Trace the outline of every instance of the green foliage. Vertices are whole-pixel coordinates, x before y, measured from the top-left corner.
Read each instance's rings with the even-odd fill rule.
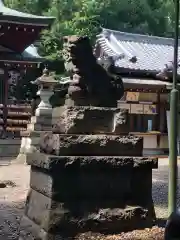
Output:
[[[87,35],[94,41],[95,37],[99,32],[101,27],[102,27],[124,31],[163,36],[172,36],[174,8],[172,0],[108,0],[104,1],[100,0],[6,0],[5,3],[9,6],[15,9],[40,15],[56,16],[56,20],[50,30],[46,31],[42,34],[42,39],[40,49],[41,54],[51,60],[57,60],[61,59],[62,40],[63,36],[72,34]]]
[[[64,36],[73,34],[80,35],[88,35],[93,43],[97,34],[99,33],[101,27],[123,31],[161,36],[171,37],[173,36],[174,16],[174,5],[172,0],[93,0],[4,0],[4,3],[11,8],[21,11],[38,15],[54,16],[56,19],[51,29],[43,32],[41,38],[41,44],[39,48],[40,54],[48,59],[48,63],[52,66],[49,68],[55,71],[56,69],[56,78],[59,80],[63,71],[62,62],[62,42]],[[24,99],[28,98],[31,99],[36,93],[38,87],[30,85],[30,81],[35,80],[39,73],[28,71],[25,77],[20,81],[16,87],[15,96],[18,99]],[[53,106],[60,99],[62,98],[59,96],[66,93],[58,92],[52,99]]]

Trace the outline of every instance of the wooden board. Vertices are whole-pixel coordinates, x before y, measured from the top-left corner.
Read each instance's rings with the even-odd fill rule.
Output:
[[[157,106],[155,105],[150,105],[146,104],[148,105],[144,105],[144,114],[152,114],[150,115],[154,114],[157,114]]]
[[[131,105],[127,103],[120,103],[119,102],[118,107],[126,109],[130,112]]]
[[[130,102],[134,101],[138,101],[139,99],[139,94],[141,93],[137,92],[127,92],[126,99],[126,101],[132,101]]]
[[[143,108],[143,104],[131,104],[131,109],[130,113],[135,114],[143,114],[144,113]]]

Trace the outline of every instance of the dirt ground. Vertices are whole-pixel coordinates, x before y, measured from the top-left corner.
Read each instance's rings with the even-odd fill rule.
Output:
[[[1,187],[0,192],[0,240],[17,240],[18,238],[18,229],[21,216],[23,213],[26,196],[29,186],[29,175],[30,167],[28,166],[11,164],[13,165],[5,166],[1,166],[0,169],[0,183],[3,182],[7,184],[7,188],[2,188],[3,186]]]
[[[29,186],[30,171],[30,167],[26,165],[12,164],[8,166],[0,166],[0,240],[18,240],[18,231],[20,219],[23,213],[26,197]],[[160,163],[160,168],[153,173],[153,195],[156,207],[156,213],[161,216],[166,215],[167,207],[167,180],[167,176],[168,168],[167,161],[164,161],[162,165]],[[156,228],[151,229],[147,229],[143,232],[136,232],[124,234],[105,237],[101,236],[94,236],[90,237],[82,235],[79,239],[105,239],[109,240],[122,239],[130,240],[132,239],[136,240],[155,239],[164,239],[160,238],[149,237],[151,234],[151,232],[155,232],[157,237],[157,232],[159,232],[162,238],[163,229],[154,227]],[[3,189],[3,182],[6,183],[7,187]],[[161,207],[158,202],[164,203]],[[164,202],[160,197],[165,198]],[[162,190],[164,193],[163,195]]]

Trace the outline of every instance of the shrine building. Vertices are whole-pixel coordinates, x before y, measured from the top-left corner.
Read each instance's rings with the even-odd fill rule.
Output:
[[[37,51],[37,48],[33,45],[40,37],[41,32],[46,29],[50,28],[54,20],[53,17],[38,16],[30,14],[17,11],[9,8],[5,6],[2,0],[0,0],[0,138],[8,138],[10,132],[19,132],[26,129],[27,123],[29,123],[31,112],[27,104],[13,104],[12,98],[10,102],[9,93],[12,86],[16,86],[19,79],[22,75],[26,74],[26,71],[32,68],[36,69],[45,59],[40,56]],[[5,140],[1,145],[5,144]],[[9,139],[6,143],[9,144]]]
[[[132,134],[144,137],[144,154],[153,155],[161,155],[168,154],[169,104],[169,95],[172,85],[172,69],[174,43],[174,39],[121,32],[103,28],[102,31],[97,37],[95,49],[95,54],[97,58],[103,58],[109,56],[113,57],[114,61],[114,66],[116,74],[122,76],[125,89],[125,93],[123,97],[119,102],[119,106],[128,109],[130,114],[129,132]],[[180,69],[178,69],[178,78],[180,73]],[[178,141],[180,142],[180,137],[178,137]],[[179,131],[178,134],[180,136]]]

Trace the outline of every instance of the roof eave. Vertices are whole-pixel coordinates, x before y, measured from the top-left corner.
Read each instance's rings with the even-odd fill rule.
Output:
[[[42,57],[33,57],[35,58],[31,57],[33,58],[23,57],[19,57],[13,56],[15,57],[7,58],[0,58],[0,62],[21,62],[36,63],[42,63],[46,61],[46,59]]]
[[[1,15],[0,22],[0,23],[2,22],[3,24],[3,22],[15,24],[22,24],[33,25],[45,27],[50,27],[53,23],[55,19],[54,17],[44,17],[34,18],[26,17],[28,18],[23,17],[7,15]]]
[[[125,68],[117,66],[114,66],[115,72],[120,74],[121,73],[130,73],[145,74],[151,74],[155,75],[159,73],[159,71],[157,70],[151,70],[141,69],[137,69]]]
[[[123,68],[115,66],[114,71],[115,69],[115,74],[128,77],[144,78],[148,77],[152,78],[156,80],[161,80],[161,81],[163,80],[156,75],[161,71],[157,70],[147,70],[137,69]],[[173,73],[171,78],[171,75],[170,77],[167,81],[166,79],[167,82],[171,81],[172,76],[173,78]],[[177,77],[180,78],[180,74],[178,74]]]

